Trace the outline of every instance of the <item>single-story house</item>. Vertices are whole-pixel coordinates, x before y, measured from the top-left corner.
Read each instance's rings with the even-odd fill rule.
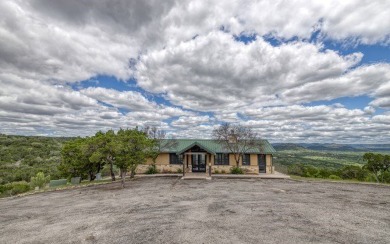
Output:
[[[221,144],[214,140],[200,139],[166,139],[162,141],[161,152],[156,160],[156,167],[160,172],[165,173],[188,172],[199,172],[210,173],[210,168],[212,173],[230,173],[230,169],[236,165],[235,156]],[[273,164],[273,154],[276,152],[272,145],[266,140],[259,140],[261,146],[251,148],[240,158],[239,165],[246,173],[253,174],[257,174],[261,173],[270,174],[274,173]],[[139,166],[137,173],[144,173],[153,162],[152,159],[148,159],[146,163]]]

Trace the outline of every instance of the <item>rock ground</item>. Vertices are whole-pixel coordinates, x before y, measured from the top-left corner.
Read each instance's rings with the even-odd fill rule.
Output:
[[[0,243],[390,243],[390,186],[315,182],[301,182],[290,180],[227,179],[199,180],[181,180],[177,178],[141,178],[127,182],[127,188],[121,189],[118,183],[4,199],[0,199]]]

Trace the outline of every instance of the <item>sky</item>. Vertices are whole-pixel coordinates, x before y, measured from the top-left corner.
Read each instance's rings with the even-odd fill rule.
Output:
[[[390,143],[390,0],[340,0],[317,1],[295,0],[256,1],[248,0],[223,1],[151,0],[142,1],[112,0],[89,1],[85,0],[2,0],[0,20],[0,133],[7,134],[49,136],[90,136],[99,131],[140,126],[155,126],[167,132],[169,138],[211,138],[213,129],[222,123],[237,123],[251,128],[261,137],[273,142],[372,143]]]

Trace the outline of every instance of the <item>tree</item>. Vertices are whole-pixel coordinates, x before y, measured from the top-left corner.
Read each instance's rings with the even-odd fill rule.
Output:
[[[227,150],[234,155],[234,159],[238,168],[239,166],[240,157],[242,158],[245,153],[252,149],[258,149],[262,150],[263,143],[258,139],[257,135],[251,128],[245,127],[239,124],[234,124],[224,123],[217,128],[213,130],[213,138]]]
[[[97,152],[100,147],[95,135],[94,137],[78,138],[74,140],[69,141],[65,143],[61,151],[62,161],[59,168],[65,175],[70,175],[74,177],[80,176],[83,178],[88,177],[90,181],[94,180],[97,172],[98,174],[103,167],[105,162],[101,160],[97,160],[93,155]]]
[[[115,176],[113,169],[113,167],[115,159],[115,149],[114,151],[116,140],[116,136],[114,130],[110,130],[105,133],[104,133],[100,131],[95,134],[95,139],[94,137],[95,142],[98,146],[97,150],[93,152],[89,160],[93,162],[104,162],[109,164],[110,166],[110,173],[112,181],[116,181]]]
[[[82,153],[83,153],[83,157],[87,159],[84,162],[84,168],[85,172],[87,172],[90,181],[93,181],[96,177],[95,175],[100,172],[103,168],[105,161],[103,160],[96,160],[93,155],[95,155],[101,147],[102,146],[98,143],[100,142],[97,136],[89,137],[85,138],[84,142],[81,147]]]
[[[61,163],[58,168],[65,175],[70,175],[73,177],[81,176],[82,177],[85,172],[84,171],[84,165],[86,160],[88,160],[89,159],[85,158],[81,149],[82,146],[85,140],[81,138],[77,138],[77,139],[69,141],[65,143],[64,143],[63,147],[61,151],[61,155],[62,159]]]
[[[178,142],[174,139],[170,140],[166,140],[166,132],[163,130],[159,129],[156,127],[150,127],[148,126],[144,128],[144,132],[148,137],[148,138],[152,140],[152,145],[149,150],[148,153],[148,158],[149,156],[152,160],[153,164],[155,167],[157,157],[159,156],[163,148],[175,148]]]
[[[384,181],[384,177],[390,168],[390,155],[386,155],[370,153],[366,153],[362,156],[364,160],[368,162],[363,167],[371,172],[372,172],[375,178],[378,183]]]
[[[117,133],[117,138],[116,142],[114,146],[115,156],[116,154],[115,162],[116,166],[120,169],[122,186],[124,189],[125,185],[125,178],[127,170],[131,171],[130,177],[133,178],[135,174],[136,169],[138,165],[145,162],[148,156],[148,151],[153,144],[153,141],[148,138],[144,132],[140,131],[136,128],[137,129],[120,129]]]

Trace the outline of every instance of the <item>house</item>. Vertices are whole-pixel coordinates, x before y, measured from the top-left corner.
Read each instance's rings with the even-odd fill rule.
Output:
[[[235,156],[221,144],[214,140],[200,139],[167,139],[162,141],[161,153],[159,155],[156,160],[156,168],[161,172],[165,173],[188,172],[200,172],[209,173],[210,169],[212,174],[219,173],[229,173],[231,168],[236,166]],[[270,174],[274,173],[273,164],[273,155],[276,151],[267,140],[260,140],[261,147],[253,148],[250,149],[240,158],[239,167],[249,174],[260,174],[258,173]],[[153,162],[150,158],[144,165],[140,165],[137,171],[139,173],[144,173]]]

